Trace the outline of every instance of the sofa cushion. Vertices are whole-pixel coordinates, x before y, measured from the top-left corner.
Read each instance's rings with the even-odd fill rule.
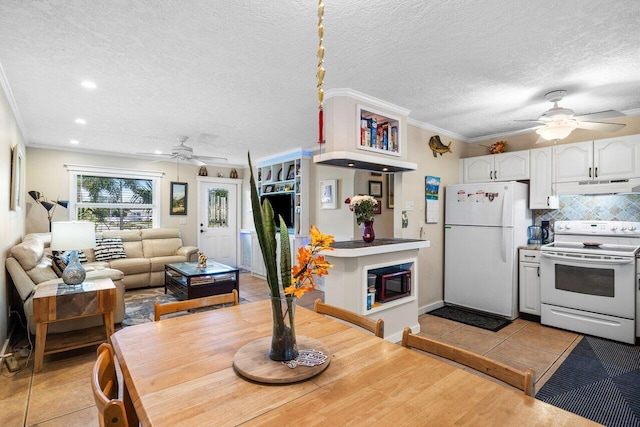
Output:
[[[51,259],[48,257],[43,257],[40,263],[33,268],[27,271],[26,272],[30,279],[36,284],[38,284],[48,280],[55,279],[59,278],[53,269],[51,265]]]
[[[175,256],[171,256],[155,257],[150,259],[151,265],[151,272],[164,271],[166,264],[170,264],[184,262],[189,261],[183,256],[173,255]]]
[[[11,252],[11,256],[17,260],[25,271],[29,271],[38,265],[43,257],[45,251],[44,248],[44,242],[37,238],[28,236],[22,243],[12,247]]]
[[[96,261],[105,261],[114,259],[125,258],[127,257],[123,244],[122,240],[119,236],[114,238],[106,238],[100,239],[96,241],[96,246],[94,249],[94,256]]]
[[[149,273],[150,269],[150,260],[145,258],[125,258],[121,259],[115,259],[110,261],[109,264],[110,268],[119,270],[123,272],[126,276],[132,274],[145,273]],[[126,283],[126,277],[125,280]]]

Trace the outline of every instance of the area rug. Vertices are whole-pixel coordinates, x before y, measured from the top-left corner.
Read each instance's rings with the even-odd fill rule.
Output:
[[[154,321],[154,305],[157,300],[160,304],[179,300],[172,292],[164,293],[164,287],[125,291],[125,314],[122,322],[122,326],[131,326]],[[223,307],[221,306],[214,306],[201,309],[197,311],[209,310]],[[165,316],[162,318],[186,314],[186,311]],[[239,303],[246,303],[247,299],[239,298]]]
[[[640,426],[640,347],[628,345],[589,336],[585,336],[558,369],[535,396],[538,399],[607,426]]]
[[[502,318],[484,314],[473,311],[451,306],[445,306],[428,313],[428,314],[466,324],[495,332],[503,328],[511,323],[511,321]]]

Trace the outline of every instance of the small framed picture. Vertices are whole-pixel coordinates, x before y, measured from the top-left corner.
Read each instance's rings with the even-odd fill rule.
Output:
[[[289,166],[286,179],[289,180],[290,180],[294,179],[295,175],[295,169],[293,164]]]
[[[375,197],[382,197],[383,193],[382,188],[382,182],[380,181],[370,181],[368,182],[369,186],[369,195]]]
[[[373,211],[374,214],[381,214],[381,210],[382,202],[381,200],[376,200],[376,205]]]
[[[333,179],[331,180],[324,180],[320,181],[320,192],[319,190],[320,198],[320,205],[321,209],[337,209],[337,180]]]
[[[391,173],[387,175],[387,208],[392,209],[394,208],[394,181],[395,175]]]
[[[270,169],[269,169],[267,173],[266,179],[264,180],[269,181],[271,181],[272,175],[271,177],[272,173]]]
[[[265,193],[269,193],[273,192],[273,185],[268,185],[264,187],[264,191]]]
[[[188,184],[183,182],[171,182],[170,200],[171,202],[170,215],[187,215],[187,188]]]

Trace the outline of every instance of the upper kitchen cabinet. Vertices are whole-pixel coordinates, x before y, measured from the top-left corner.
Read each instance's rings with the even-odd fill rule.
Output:
[[[463,179],[464,183],[471,183],[495,181],[504,181],[525,180],[529,179],[529,150],[475,157],[463,159]]]
[[[556,161],[557,167],[555,183],[567,182],[626,179],[640,177],[640,135],[628,135],[625,136],[572,144],[567,144],[556,146]]]
[[[529,150],[530,160],[529,209],[557,209],[559,204],[559,198],[554,194],[553,187],[553,147],[546,147],[542,148],[534,149]]]

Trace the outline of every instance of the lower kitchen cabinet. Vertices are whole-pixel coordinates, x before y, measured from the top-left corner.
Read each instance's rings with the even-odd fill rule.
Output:
[[[520,249],[519,254],[519,312],[540,316],[541,312],[540,305],[540,251],[534,250]]]

